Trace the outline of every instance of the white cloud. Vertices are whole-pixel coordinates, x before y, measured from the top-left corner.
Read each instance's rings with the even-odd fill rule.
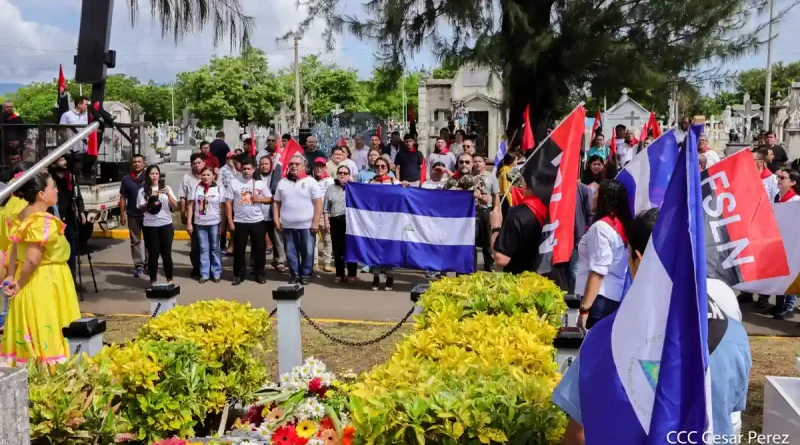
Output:
[[[69,77],[74,73],[73,56],[80,18],[79,0],[48,0],[51,9],[60,4],[67,6],[59,18],[59,27],[44,25],[37,21],[36,2],[42,3],[46,0],[0,0],[0,29],[4,29],[4,39],[0,45],[21,47],[17,48],[0,47],[0,56],[7,61],[0,69],[0,82],[26,82],[51,79],[56,75],[59,63],[64,65],[65,74]],[[222,41],[218,47],[214,48],[210,26],[200,33],[187,36],[176,44],[170,35],[163,37],[158,23],[151,20],[149,2],[140,0],[140,13],[136,25],[132,27],[126,2],[117,2],[114,12],[110,48],[117,51],[117,67],[109,72],[129,74],[145,81],[168,82],[174,79],[177,73],[195,69],[207,63],[213,55],[230,55],[230,47],[227,41]],[[295,0],[242,0],[245,13],[254,17],[255,27],[252,44],[268,52],[270,68],[275,69],[289,66],[293,60],[292,42],[279,42],[275,40],[294,27],[305,17],[305,11],[297,8]],[[300,42],[300,55],[323,52],[324,43],[321,37],[322,23],[312,29]],[[325,59],[335,61],[339,58],[341,45],[337,41],[337,48],[331,54],[324,54]],[[37,52],[28,48],[41,48]]]

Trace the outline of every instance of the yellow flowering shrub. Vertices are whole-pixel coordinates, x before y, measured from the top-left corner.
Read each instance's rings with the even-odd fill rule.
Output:
[[[459,320],[473,316],[479,313],[485,313],[490,315],[523,313],[536,314],[555,326],[560,326],[566,307],[563,297],[565,293],[550,280],[529,271],[520,275],[480,272],[475,274],[443,279],[433,282],[421,299],[424,314],[416,320],[424,327],[432,315]]]
[[[477,274],[435,282],[421,300],[425,310],[417,319],[416,330],[401,342],[388,362],[373,368],[353,387],[350,398],[352,418],[360,443],[384,445],[397,443],[472,444],[482,443],[545,444],[560,443],[566,423],[565,415],[551,403],[551,395],[560,378],[554,358],[555,352],[552,344],[565,309],[562,292],[551,282],[535,274],[516,276],[497,274]]]
[[[221,370],[223,377],[220,382],[228,398],[242,401],[248,403],[252,401],[252,395],[267,379],[265,360],[267,345],[271,344],[271,327],[268,314],[265,310],[251,308],[250,304],[245,304],[234,301],[215,300],[198,302],[187,306],[179,306],[150,321],[142,327],[137,335],[136,340],[188,341],[198,345],[200,349],[200,355],[208,368]]]

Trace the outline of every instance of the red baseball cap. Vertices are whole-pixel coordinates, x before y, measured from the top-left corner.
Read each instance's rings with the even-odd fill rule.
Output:
[[[327,162],[325,158],[323,157],[319,157],[314,160],[314,164],[321,164],[326,165]]]

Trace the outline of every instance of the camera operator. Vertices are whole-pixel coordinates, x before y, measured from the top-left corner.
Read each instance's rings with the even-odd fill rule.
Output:
[[[77,258],[80,253],[79,240],[80,229],[86,222],[84,203],[79,187],[70,169],[70,165],[66,156],[62,156],[49,169],[58,191],[58,201],[54,209],[55,213],[65,225],[65,235],[70,245],[70,257],[68,262],[77,290],[79,286],[77,282]]]

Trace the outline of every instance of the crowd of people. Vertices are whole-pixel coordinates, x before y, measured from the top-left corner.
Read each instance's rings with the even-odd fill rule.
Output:
[[[171,256],[175,227],[171,213],[178,211],[191,239],[192,277],[202,283],[222,281],[222,256],[233,256],[233,285],[239,285],[248,278],[248,266],[255,282],[265,283],[268,257],[275,272],[287,272],[289,283],[310,284],[314,267],[321,271],[334,272],[335,282],[353,284],[360,268],[373,274],[372,289],[393,290],[393,270],[379,265],[359,265],[345,262],[346,231],[345,190],[349,182],[396,185],[429,189],[460,189],[473,191],[476,209],[476,245],[482,252],[484,270],[494,270],[489,213],[500,206],[500,197],[509,192],[510,182],[488,170],[485,156],[475,153],[474,142],[459,131],[451,142],[443,137],[436,140],[435,149],[426,159],[419,150],[415,137],[394,132],[385,146],[377,135],[371,135],[369,147],[361,135],[355,136],[353,149],[346,145],[331,147],[329,154],[318,148],[315,136],[307,137],[302,152],[295,153],[282,167],[277,135],[270,133],[263,148],[252,153],[229,149],[222,131],[213,142],[202,142],[190,158],[191,171],[185,174],[177,191],[164,184],[158,165],[145,167],[144,158],[138,155],[131,157],[131,173],[123,179],[120,190],[123,221],[129,228],[134,277],[148,275],[152,285],[158,281],[159,257],[167,283],[174,280],[174,268]],[[505,172],[518,161],[517,155],[509,153]],[[442,271],[427,271],[427,277],[439,277]],[[291,136],[283,134],[281,144],[286,147]],[[242,145],[249,148],[251,141],[246,139]]]

